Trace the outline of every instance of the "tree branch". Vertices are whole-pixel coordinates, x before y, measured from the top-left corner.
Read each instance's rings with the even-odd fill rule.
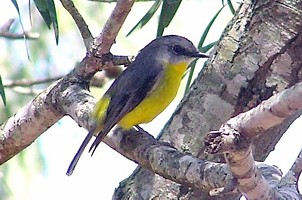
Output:
[[[114,41],[115,43],[116,36],[125,20],[132,7],[133,3],[135,2],[131,0],[127,1],[123,1],[119,0],[121,1],[117,1],[115,9],[112,12],[109,19],[106,23],[101,34],[97,37],[96,38],[94,43],[91,47],[90,53],[95,54],[93,55],[99,56],[108,53],[113,43],[110,42]],[[98,48],[101,44],[107,47],[109,48]]]
[[[64,76],[55,76],[53,77],[48,77],[40,79],[34,80],[23,79],[21,80],[5,81],[4,80],[3,86],[7,88],[16,87],[20,86],[23,87],[30,87],[34,85],[47,83],[56,81],[62,78]]]
[[[113,55],[111,60],[113,64],[116,67],[107,68],[107,69],[103,71],[106,72],[102,75],[96,76],[94,76],[90,82],[90,86],[102,87],[106,81],[104,80],[107,78],[111,78],[109,79],[116,78],[122,71],[122,69],[116,66],[121,65],[128,66],[132,61],[133,60],[133,56],[123,56]],[[62,76],[56,76],[52,77],[48,77],[40,79],[34,80],[23,79],[21,80],[14,80],[12,81],[8,80],[4,81],[3,85],[5,88],[20,87],[30,87],[35,85],[47,83],[56,81],[64,77]]]
[[[298,181],[302,171],[302,148],[298,155],[294,163],[291,167],[289,171],[291,172],[293,177],[294,177],[295,180],[296,178],[296,182]]]
[[[270,167],[260,167],[262,174],[258,170],[252,158],[250,146],[239,144],[238,151],[229,152],[226,158],[228,162],[228,167],[222,164],[217,164],[201,160],[180,152],[168,144],[159,142],[146,133],[138,132],[132,130],[129,132],[124,132],[120,130],[116,130],[113,134],[109,134],[103,141],[121,154],[146,168],[167,178],[176,182],[181,183],[193,188],[205,191],[210,191],[214,194],[219,195],[229,193],[236,193],[236,187],[238,183],[240,191],[249,197],[253,194],[247,193],[255,191],[251,189],[257,189],[257,195],[270,194],[268,191],[272,191],[272,186],[276,186],[279,180],[275,177],[281,177],[280,171]],[[278,117],[286,118],[302,107],[297,97],[301,96],[302,88],[302,83],[301,83],[277,95],[250,111],[239,116],[239,119],[246,121],[241,121],[233,119],[229,121],[240,122],[240,127],[245,127],[247,123],[259,122],[258,117],[263,117],[262,111],[269,115],[277,113]],[[81,88],[74,84],[68,92],[61,93],[60,97],[71,104],[66,112],[72,113],[78,123],[87,129],[90,129],[89,118],[89,114],[95,103],[95,99],[90,96],[85,89]],[[277,120],[273,123],[271,120],[270,127],[263,123],[266,127],[260,130],[268,129],[282,122],[282,120]],[[290,109],[284,112],[282,117],[278,111],[281,108],[290,106],[286,103],[291,103]],[[255,188],[249,188],[249,190],[243,190],[248,186],[247,183],[257,183]],[[253,120],[248,119],[244,116],[251,116],[253,112]],[[231,177],[228,171],[229,167],[235,179]],[[274,197],[281,195],[273,190]],[[259,129],[255,129],[257,134],[260,134]],[[238,144],[235,142],[229,142],[228,144]],[[231,150],[235,148],[221,148]],[[253,127],[250,123],[247,127]],[[247,151],[242,147],[248,147]],[[245,163],[240,166],[239,162]],[[215,192],[218,186],[220,189]],[[76,94],[77,99],[73,96]],[[253,174],[256,176],[249,177]],[[263,175],[267,180],[262,177]]]
[[[279,199],[283,194],[279,192],[280,188],[277,189],[270,186],[268,182],[263,177],[257,167],[252,154],[252,142],[257,136],[261,137],[261,134],[268,133],[267,131],[273,127],[281,124],[284,120],[297,112],[302,110],[302,102],[300,98],[302,94],[302,83],[298,83],[292,87],[280,93],[275,95],[254,108],[231,119],[220,128],[220,131],[214,131],[208,135],[205,141],[207,147],[206,151],[210,153],[223,153],[231,172],[231,173],[238,183],[238,188],[245,197],[249,199]],[[297,195],[297,190],[293,190],[292,196]],[[292,187],[297,186],[294,183]]]
[[[144,167],[164,177],[192,188],[205,191],[210,191],[214,194],[219,195],[227,193],[236,193],[236,188],[238,179],[233,179],[228,170],[229,168],[224,164],[219,164],[198,159],[188,154],[182,153],[178,151],[169,144],[160,142],[151,137],[148,133],[132,130],[128,132],[122,131],[119,129],[110,134],[105,138],[104,142],[124,156]],[[90,125],[85,123],[90,111],[94,105],[94,98],[82,96],[91,103],[88,104],[84,104],[75,111],[78,115],[77,123],[82,124],[87,129],[89,129]],[[268,166],[260,166],[261,171],[268,180],[270,185],[276,185],[276,177],[281,177],[281,173],[277,170]],[[85,90],[71,90],[69,94],[84,94]],[[66,95],[63,98],[68,100],[71,96]],[[217,192],[212,192],[218,188],[216,187],[222,188]],[[82,102],[84,101],[79,99],[78,102]]]
[[[153,138],[149,133],[137,131],[133,129],[129,131],[124,131],[121,129],[116,129],[105,138],[104,142],[112,148],[127,158],[152,171],[153,172],[171,180],[195,189],[208,191],[216,187],[213,186],[219,186],[224,187],[226,183],[231,186],[233,190],[235,185],[232,181],[232,177],[228,173],[227,165],[223,164],[205,161],[199,159],[189,154],[183,153],[179,151],[169,144],[167,143],[161,142]]]
[[[9,118],[7,122],[1,125],[0,130],[0,164],[2,164],[27,147],[45,131],[60,119],[63,117],[52,105],[49,105],[46,101],[47,97],[54,86],[55,85],[51,85],[26,105],[10,118]]]
[[[83,39],[83,41],[87,51],[88,51],[90,46],[94,39],[91,33],[87,24],[75,6],[72,0],[61,0],[61,2],[63,6],[70,14],[74,20],[80,32]]]
[[[25,39],[23,38],[30,39],[37,39],[39,38],[39,34],[37,33],[30,32],[18,33],[14,33],[10,32],[11,27],[14,22],[14,19],[9,19],[7,22],[0,27],[0,37],[4,37],[8,39]]]

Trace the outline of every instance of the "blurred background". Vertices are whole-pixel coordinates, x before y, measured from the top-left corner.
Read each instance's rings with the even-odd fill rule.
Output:
[[[110,199],[115,189],[121,181],[132,173],[136,166],[134,162],[128,160],[111,149],[104,144],[100,145],[92,158],[86,151],[83,155],[73,175],[69,178],[65,175],[68,165],[88,132],[80,127],[69,117],[65,117],[44,133],[31,145],[19,154],[0,166],[0,199],[7,200],[70,199]],[[59,1],[55,1],[59,31],[59,41],[57,46],[53,30],[48,29],[33,2],[29,6],[28,1],[18,1],[22,23],[25,30],[38,35],[37,39],[29,40],[0,38],[0,73],[5,89],[7,101],[6,107],[0,100],[0,124],[4,122],[45,88],[52,83],[51,79],[63,76],[73,69],[76,63],[80,61],[85,55],[85,48],[80,34],[74,22],[68,12],[64,9]],[[209,23],[222,7],[222,0],[187,0],[182,2],[170,25],[164,31],[164,35],[171,34],[177,34],[189,38],[196,46]],[[145,26],[127,35],[134,26],[146,13],[154,3],[154,1],[136,2],[119,34],[111,52],[117,55],[136,55],[139,50],[156,37],[158,21],[160,14],[160,8]],[[75,5],[86,21],[94,37],[100,33],[105,22],[116,4],[74,0]],[[291,141],[290,133],[284,136],[276,149],[267,160],[269,164],[274,164],[286,172],[295,158],[300,147],[299,141]],[[142,127],[156,136],[169,118],[184,94],[187,77],[185,77],[177,98],[165,111],[152,122]],[[233,15],[227,5],[221,11],[211,27],[204,42],[204,46],[218,40],[221,34]],[[11,1],[2,1],[0,9],[0,27],[10,19],[15,19],[11,32],[22,33],[22,29],[16,9]],[[12,82],[18,80],[30,80],[34,81],[47,80],[42,84],[35,84],[29,87],[10,87]],[[106,88],[111,84],[112,80],[107,80],[105,86],[100,88],[91,87],[92,94],[97,98],[101,97]],[[204,59],[197,62],[195,75],[202,69]],[[299,121],[291,126],[291,131],[299,131]],[[239,4],[234,1],[232,5],[236,8]],[[282,155],[282,151],[286,148],[287,155]],[[295,145],[287,146],[288,142]]]

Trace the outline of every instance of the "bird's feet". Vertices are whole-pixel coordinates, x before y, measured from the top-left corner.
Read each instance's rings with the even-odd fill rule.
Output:
[[[138,125],[133,126],[136,128],[139,133],[143,133],[147,134],[147,136],[153,139],[155,139],[151,134],[146,131]],[[165,141],[158,141],[161,145],[168,146],[173,148],[176,149],[171,142]]]
[[[133,126],[136,128],[138,132],[143,133],[145,133],[150,134],[138,125]]]

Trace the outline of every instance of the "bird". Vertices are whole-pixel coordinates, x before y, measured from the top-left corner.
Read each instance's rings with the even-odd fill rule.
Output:
[[[140,50],[135,59],[114,81],[110,87],[92,109],[91,116],[94,121],[93,125],[81,145],[70,164],[66,173],[69,177],[73,173],[78,161],[92,137],[95,135],[96,137],[89,150],[92,155],[100,143],[115,125],[125,130],[128,130],[141,124],[147,123],[151,121],[167,107],[175,97],[179,88],[182,77],[190,63],[194,60],[200,58],[208,58],[209,56],[199,51],[190,40],[182,36],[174,35],[165,35],[157,38],[153,40],[142,49]]]

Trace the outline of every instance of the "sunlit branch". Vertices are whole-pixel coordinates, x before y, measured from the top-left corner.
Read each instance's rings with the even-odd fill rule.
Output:
[[[284,194],[281,192],[276,192],[275,188],[270,185],[264,178],[256,166],[252,152],[252,143],[254,138],[259,137],[271,128],[280,124],[287,118],[296,113],[302,110],[302,103],[300,100],[302,93],[302,83],[299,83],[273,96],[269,99],[263,102],[256,107],[231,119],[221,127],[219,131],[214,131],[209,134],[206,139],[205,142],[207,146],[207,152],[212,153],[224,153],[226,161],[229,167],[231,173],[238,183],[238,187],[242,194],[248,199],[275,199],[280,199],[279,197]],[[300,174],[302,166],[301,165],[301,157],[298,157],[295,164],[292,168],[297,173],[296,178]],[[295,195],[296,182],[292,181],[293,184],[289,184],[287,187],[293,188],[293,195]],[[290,173],[284,178],[292,177]]]

